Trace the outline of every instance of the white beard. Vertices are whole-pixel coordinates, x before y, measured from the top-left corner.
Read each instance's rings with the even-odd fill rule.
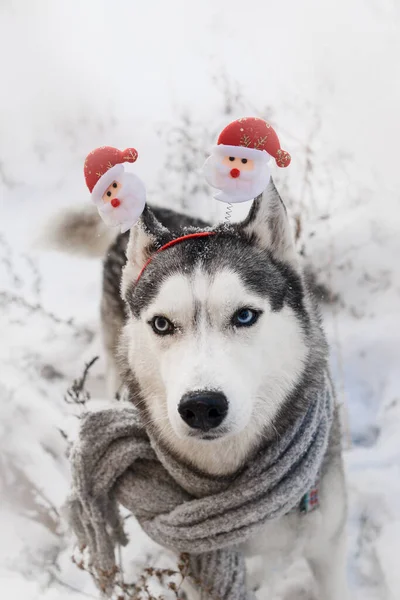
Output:
[[[96,202],[99,214],[102,219],[107,226],[112,227],[119,226],[122,234],[133,226],[138,220],[144,209],[146,201],[146,193],[144,185],[140,179],[135,175],[131,173],[124,173],[120,182],[122,186],[118,194],[118,200],[122,203],[117,207],[113,207],[111,203],[102,201]]]
[[[221,155],[217,154],[212,154],[207,160],[204,166],[204,173],[206,181],[213,187],[218,189],[219,191],[213,194],[214,198],[220,201],[228,203],[238,203],[248,201],[254,199],[266,189],[270,178],[270,172],[267,163],[268,159],[262,156],[261,160],[255,162],[253,171],[241,171],[239,177],[233,179],[230,175],[231,167],[221,164]]]

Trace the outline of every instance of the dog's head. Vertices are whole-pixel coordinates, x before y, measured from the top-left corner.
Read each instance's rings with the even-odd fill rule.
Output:
[[[121,345],[128,368],[137,383],[139,402],[146,415],[148,424],[169,444],[187,453],[195,453],[197,448],[213,447],[217,451],[220,440],[232,439],[245,452],[264,436],[276,430],[276,420],[303,373],[309,352],[310,315],[284,206],[272,182],[264,194],[255,201],[246,220],[238,224],[216,228],[217,235],[183,241],[155,255],[136,281],[143,266],[159,247],[172,239],[171,233],[161,225],[147,207],[140,222],[132,229],[122,283],[122,295],[130,310]]]

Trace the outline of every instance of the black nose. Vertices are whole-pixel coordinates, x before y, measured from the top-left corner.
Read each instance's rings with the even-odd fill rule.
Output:
[[[181,417],[190,427],[207,431],[220,425],[224,419],[228,411],[228,402],[224,394],[220,392],[204,390],[185,394],[182,398],[178,408],[179,413]]]

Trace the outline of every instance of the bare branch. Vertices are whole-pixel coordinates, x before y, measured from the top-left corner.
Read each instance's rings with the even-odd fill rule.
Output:
[[[90,394],[85,388],[86,380],[88,375],[91,368],[94,364],[100,357],[96,356],[88,363],[85,366],[82,376],[74,381],[71,387],[67,391],[64,399],[67,404],[74,404],[79,405],[84,407],[86,403],[90,398]]]

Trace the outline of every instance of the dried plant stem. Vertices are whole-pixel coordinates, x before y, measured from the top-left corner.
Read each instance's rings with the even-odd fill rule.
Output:
[[[71,387],[67,391],[64,397],[65,402],[69,404],[74,404],[78,405],[83,408],[85,407],[86,403],[90,398],[90,393],[85,389],[86,381],[87,377],[91,368],[98,359],[100,357],[96,356],[88,363],[85,366],[82,376],[74,381]]]

